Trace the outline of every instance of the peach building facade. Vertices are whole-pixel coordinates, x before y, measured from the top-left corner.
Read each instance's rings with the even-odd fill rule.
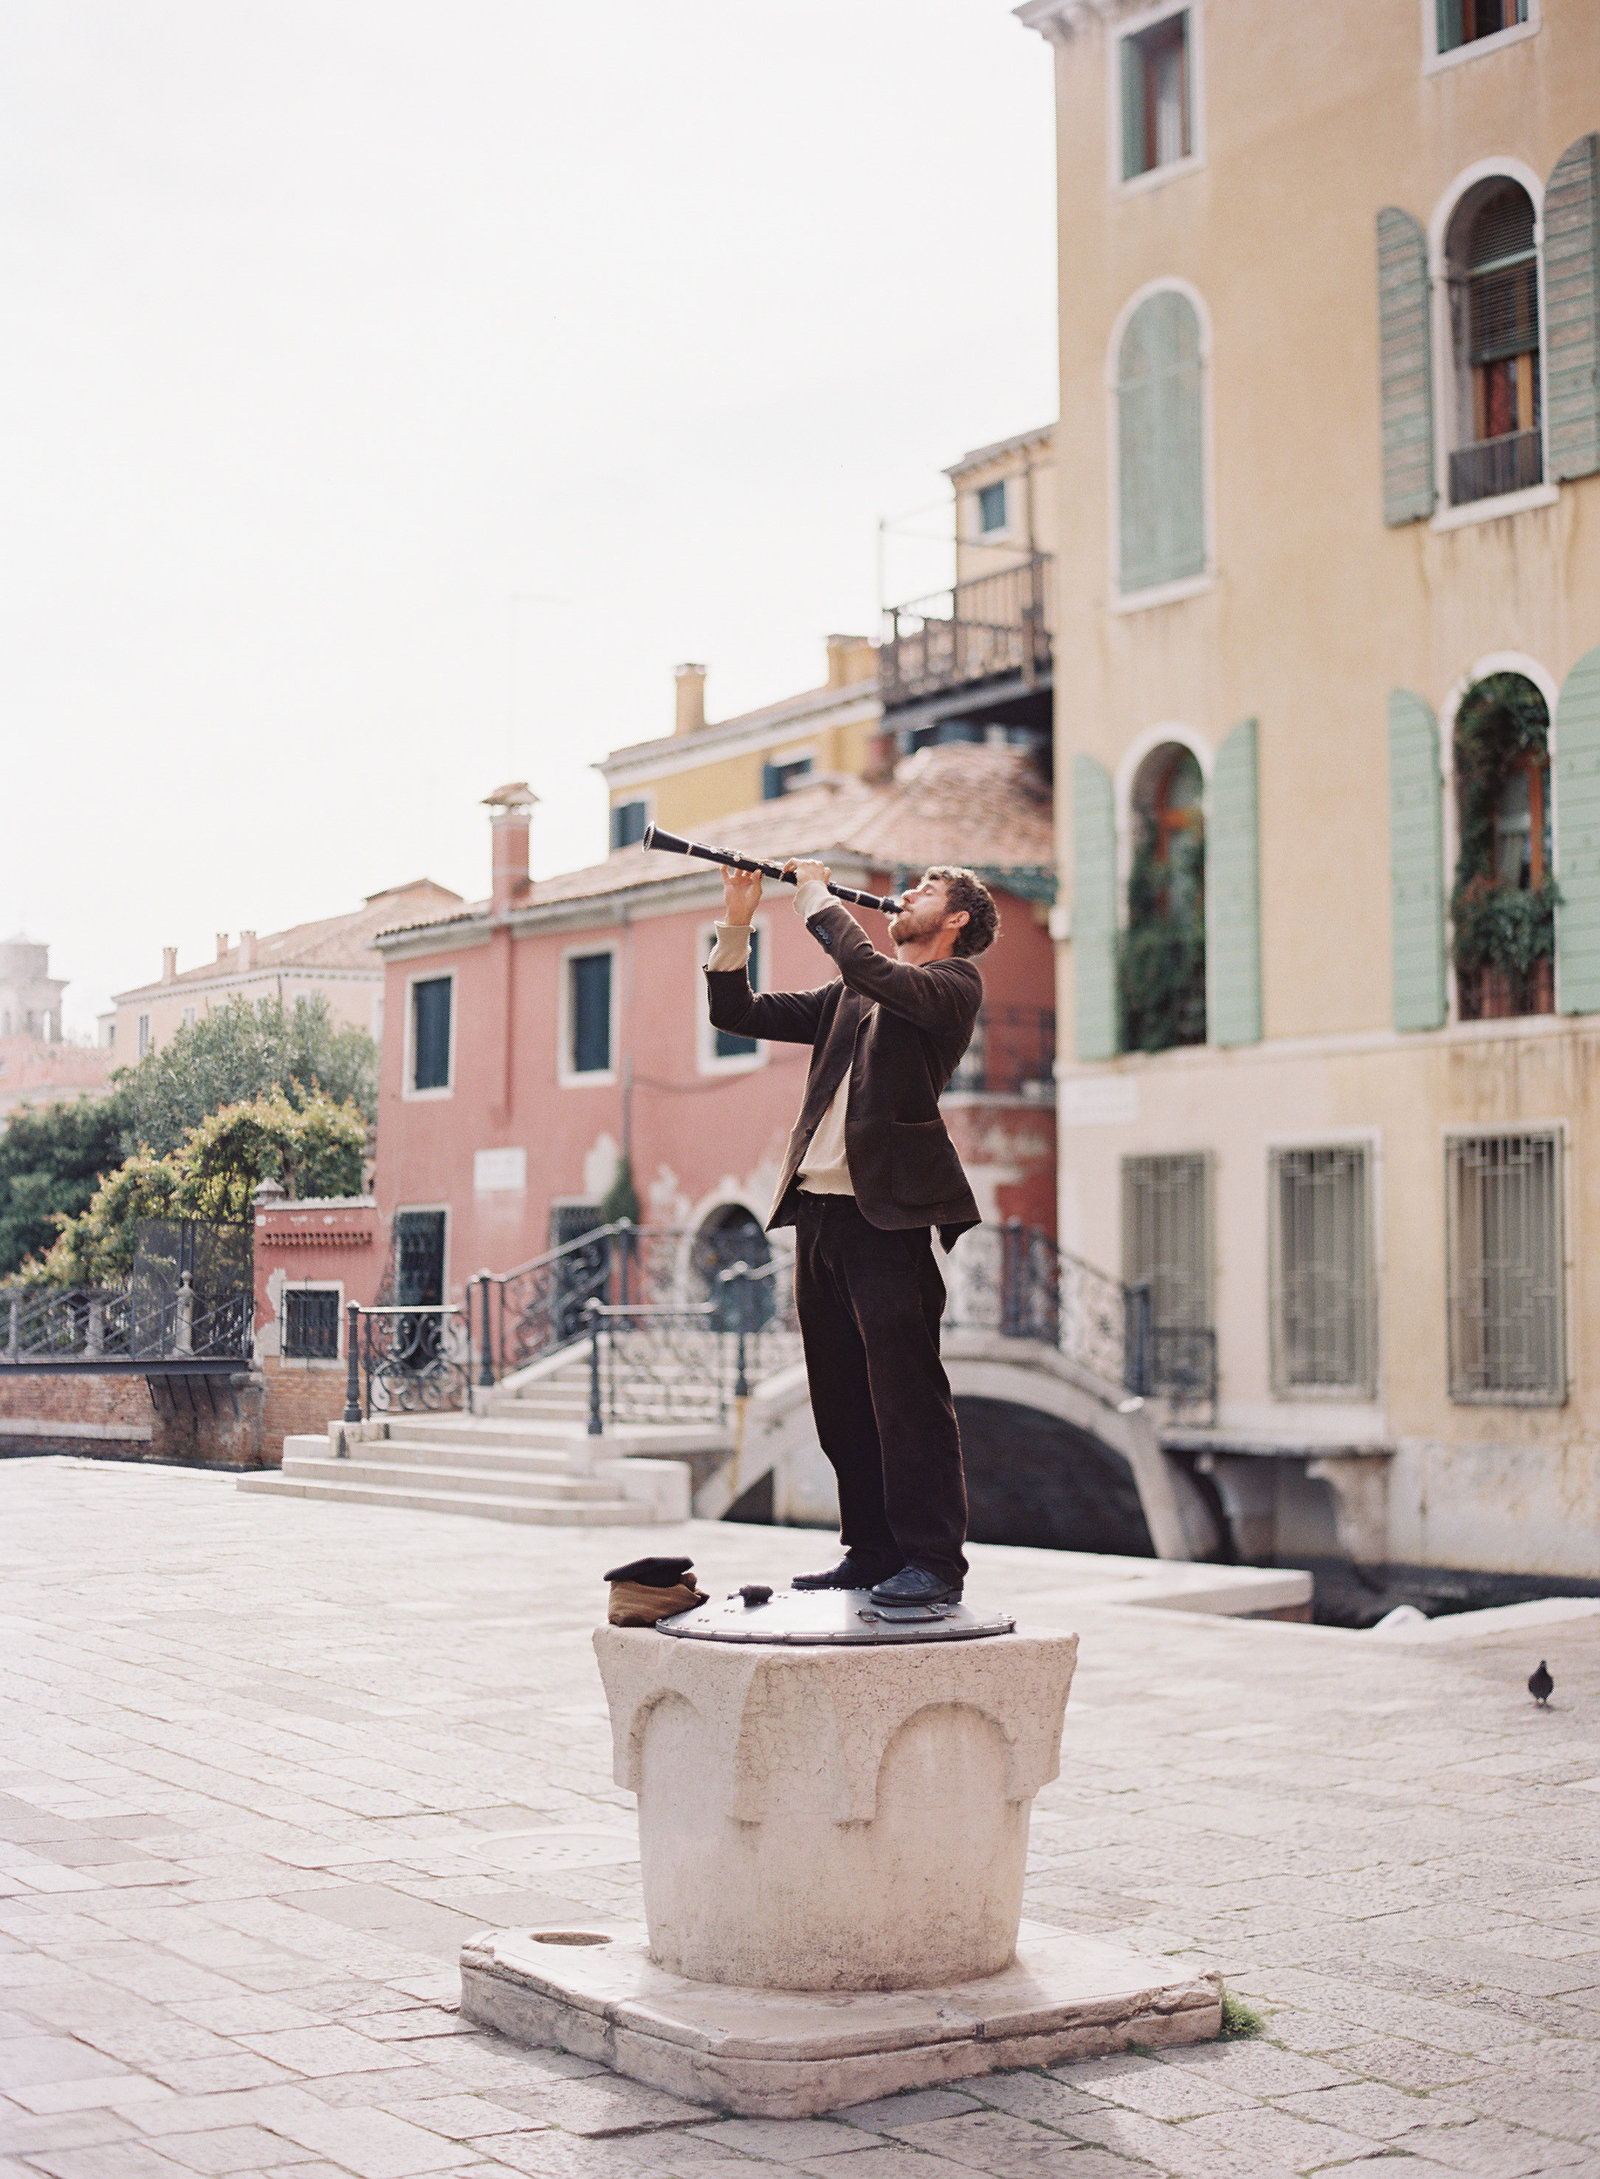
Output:
[[[1072,701],[1056,707],[1062,889],[1058,959],[1061,1236],[1092,1259],[1153,1282],[1169,1323],[1215,1338],[1216,1424],[1168,1434],[1173,1453],[1207,1474],[1259,1551],[1336,1551],[1328,1462],[1358,1466],[1378,1555],[1403,1562],[1591,1575],[1600,1518],[1600,1352],[1596,1352],[1600,1091],[1600,12],[1587,0],[1285,7],[1272,0],[1030,0],[1015,12],[1049,40],[1056,83],[1061,286],[1057,657],[1071,661]]]

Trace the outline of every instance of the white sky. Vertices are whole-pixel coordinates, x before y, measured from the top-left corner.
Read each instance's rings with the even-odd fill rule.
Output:
[[[674,662],[706,659],[713,718],[817,684],[826,631],[876,627],[876,521],[944,494],[943,464],[1055,413],[1050,52],[996,0],[517,0],[315,0],[9,0],[0,18],[0,374],[10,454],[0,491],[0,927],[48,940],[75,1031],[177,942],[182,968],[210,958],[217,928],[269,930],[357,905],[363,894],[426,873],[474,897],[488,889],[484,791],[515,775],[536,785],[535,869],[548,873],[604,854],[604,792],[593,759],[670,729]],[[902,545],[887,586],[901,596],[944,579],[939,554]]]

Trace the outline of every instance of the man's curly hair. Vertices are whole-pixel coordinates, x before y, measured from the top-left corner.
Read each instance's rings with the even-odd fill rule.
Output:
[[[968,919],[955,936],[954,954],[959,957],[973,957],[986,951],[1000,934],[1001,920],[992,895],[972,870],[961,866],[928,866],[924,879],[944,884],[949,913],[966,912]]]

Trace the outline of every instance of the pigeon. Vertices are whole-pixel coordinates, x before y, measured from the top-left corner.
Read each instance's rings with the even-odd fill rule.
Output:
[[[1527,1686],[1537,1705],[1543,1707],[1547,1706],[1554,1683],[1545,1660],[1541,1660],[1535,1672],[1528,1677]]]

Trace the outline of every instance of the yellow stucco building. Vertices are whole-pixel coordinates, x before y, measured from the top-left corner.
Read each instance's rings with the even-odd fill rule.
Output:
[[[876,648],[869,638],[841,635],[828,638],[826,679],[822,686],[732,718],[711,723],[705,716],[706,667],[697,663],[677,667],[673,734],[615,750],[596,767],[606,780],[610,798],[610,844],[613,851],[635,844],[649,823],[686,836],[704,837],[719,816],[741,812],[830,774],[860,777],[869,767],[869,748],[881,722]]]
[[[1314,9],[1271,0],[1031,0],[1016,13],[1050,41],[1057,81],[1061,312],[1054,638],[1059,837],[1060,1173],[1063,1242],[1154,1290],[1157,1376],[1168,1378],[1171,1448],[1223,1502],[1243,1549],[1594,1576],[1600,1562],[1600,621],[1600,7],[1588,0],[1333,0]]]

